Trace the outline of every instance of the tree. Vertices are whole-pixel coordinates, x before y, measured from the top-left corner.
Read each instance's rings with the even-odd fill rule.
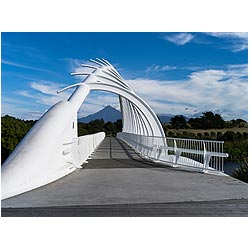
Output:
[[[202,129],[203,127],[202,121],[201,118],[190,118],[189,121],[190,126],[191,124],[191,128],[196,129]]]
[[[170,121],[171,124],[173,128],[177,129],[181,129],[186,128],[186,120],[184,116],[182,115],[178,115],[173,117],[172,117]]]
[[[91,128],[93,132],[94,133],[98,132],[103,131],[104,124],[104,120],[102,119],[97,119],[92,121],[88,124],[88,128]]]
[[[36,121],[24,121],[7,115],[1,118],[1,159],[2,163],[6,160],[10,153],[14,150],[18,143],[19,143],[29,130]]]
[[[116,128],[117,132],[121,132],[122,130],[123,125],[122,124],[122,119],[118,119],[114,124]]]
[[[104,128],[105,131],[107,135],[111,136],[115,134],[116,134],[116,126],[113,124],[115,123],[113,123],[109,121],[110,122],[105,123]]]
[[[218,129],[226,127],[225,126],[225,122],[221,116],[220,114],[212,114],[214,113],[210,111],[202,113],[204,114],[201,117],[201,122],[203,126],[203,128],[207,129],[216,128]]]
[[[202,116],[199,118],[191,118],[189,121],[190,124],[192,128],[199,129],[214,129],[212,128],[220,129],[225,127],[225,122],[221,116],[220,114],[213,114],[213,112],[209,111],[208,112],[204,112]]]

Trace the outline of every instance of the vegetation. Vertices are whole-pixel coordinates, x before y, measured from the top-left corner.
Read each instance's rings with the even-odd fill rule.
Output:
[[[244,161],[239,162],[240,166],[239,168],[235,169],[232,175],[234,177],[238,179],[247,183],[248,183],[248,164],[246,160]]]
[[[78,136],[81,136],[89,134],[96,133],[101,131],[105,132],[107,136],[116,136],[117,133],[122,131],[122,120],[120,119],[113,123],[114,122],[109,122],[105,123],[103,119],[98,119],[87,123],[78,123]]]
[[[177,115],[179,116],[172,117],[170,123],[172,126],[173,127],[177,129],[182,129],[187,128],[187,123],[185,117],[181,115]]]
[[[1,162],[3,163],[10,153],[14,150],[17,145],[26,134],[33,125],[34,125],[35,121],[27,121],[21,120],[7,115],[1,118]]]
[[[191,118],[187,122],[183,116],[176,116],[172,118],[169,124],[163,124],[163,126],[166,136],[172,137],[185,138],[197,139],[214,140],[224,141],[224,152],[227,152],[229,155],[228,161],[240,162],[241,167],[235,171],[233,176],[243,181],[247,181],[247,175],[248,169],[247,165],[248,153],[248,125],[246,121],[239,119],[228,121],[224,121],[222,117],[218,114],[214,114],[211,112],[205,112],[201,117],[195,118]]]
[[[206,129],[214,129],[212,128],[220,129],[225,127],[225,122],[221,116],[222,115],[217,114],[213,114],[210,110],[209,112],[205,112],[201,117],[197,118],[193,118],[189,119],[189,124],[190,124],[192,128],[201,129],[199,128]]]
[[[203,129],[201,130],[212,129],[218,129],[239,128],[247,128],[247,122],[241,119],[226,121],[218,114],[214,114],[214,113],[210,111],[208,112],[204,112],[201,117],[194,118],[190,118],[187,122],[184,116],[180,115],[175,116],[171,118],[171,120],[169,124],[163,124],[169,129],[189,129],[198,130]]]

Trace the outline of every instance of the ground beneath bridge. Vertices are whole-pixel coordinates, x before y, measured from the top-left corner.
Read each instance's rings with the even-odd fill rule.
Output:
[[[2,201],[2,216],[247,216],[248,185],[231,177],[208,175],[188,170],[163,166],[145,161],[124,143],[116,138],[107,137],[93,155],[88,164],[84,164],[82,168],[59,180],[47,185],[34,190]]]

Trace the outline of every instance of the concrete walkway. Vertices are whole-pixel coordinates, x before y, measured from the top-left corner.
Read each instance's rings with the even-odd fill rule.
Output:
[[[34,190],[2,201],[2,216],[247,216],[248,185],[231,177],[216,176],[199,173],[192,171],[157,165],[143,160],[132,150],[124,143],[114,138],[107,137],[95,152],[92,159],[80,169],[61,179],[45,186]]]

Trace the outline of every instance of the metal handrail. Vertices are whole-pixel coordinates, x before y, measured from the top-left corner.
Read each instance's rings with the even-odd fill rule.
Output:
[[[189,167],[194,167],[200,169],[204,172],[208,172],[210,170],[216,171],[223,172],[224,160],[225,157],[228,157],[228,154],[223,152],[223,147],[224,141],[200,140],[184,138],[163,137],[159,136],[148,136],[122,132],[123,133],[118,133],[117,137],[123,140],[133,148],[140,154],[145,157],[154,161],[168,163],[173,166],[183,165]]]

